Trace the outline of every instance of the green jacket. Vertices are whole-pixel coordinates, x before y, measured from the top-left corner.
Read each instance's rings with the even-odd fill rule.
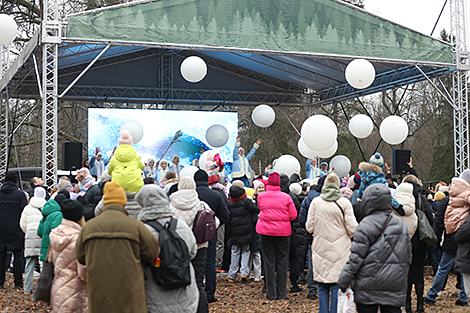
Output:
[[[46,258],[50,243],[49,235],[51,230],[55,228],[61,224],[63,217],[59,204],[54,200],[48,200],[44,205],[41,211],[43,216],[41,220],[36,234],[42,238],[41,243],[40,256],[40,260],[44,261]]]

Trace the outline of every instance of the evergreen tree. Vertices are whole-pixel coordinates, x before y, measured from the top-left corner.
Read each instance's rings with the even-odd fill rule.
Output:
[[[308,25],[307,22],[304,10],[304,7],[302,6],[299,11],[297,22],[297,32],[302,35],[305,35],[306,30]]]
[[[215,18],[213,18],[210,22],[206,29],[208,37],[207,38],[207,44],[210,45],[215,45],[219,43],[218,40],[218,29],[217,22]]]
[[[201,43],[200,33],[200,29],[197,17],[195,15],[190,22],[187,29],[187,33],[188,39],[191,43],[195,43],[197,44]]]
[[[254,33],[253,22],[250,16],[245,16],[242,26],[241,34],[241,38],[242,46],[245,47],[257,47],[253,45]]]
[[[156,28],[157,28],[156,36],[158,41],[167,42],[170,37],[169,37],[171,26],[168,19],[167,15],[165,14],[159,22]]]

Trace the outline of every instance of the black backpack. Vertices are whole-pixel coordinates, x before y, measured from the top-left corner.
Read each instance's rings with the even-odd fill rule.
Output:
[[[191,283],[190,268],[190,260],[188,248],[184,240],[177,234],[176,229],[177,219],[172,218],[163,226],[158,222],[154,220],[145,222],[159,232],[160,256],[150,266],[155,283],[164,289],[171,290],[187,286]]]

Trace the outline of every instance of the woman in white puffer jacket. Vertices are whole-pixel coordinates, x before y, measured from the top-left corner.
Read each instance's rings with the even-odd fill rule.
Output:
[[[417,226],[417,216],[415,212],[415,199],[413,195],[413,185],[405,182],[399,185],[396,190],[394,197],[399,203],[403,205],[403,209],[406,215],[402,216],[394,209],[392,211],[393,214],[399,216],[406,225],[407,225],[410,236],[411,239],[416,232]]]
[[[42,215],[41,210],[45,203],[46,192],[44,188],[35,188],[34,195],[30,200],[28,205],[23,210],[20,220],[20,226],[25,234],[25,245],[24,256],[26,260],[24,280],[24,294],[30,294],[33,290],[33,282],[34,272],[36,264],[39,260],[41,242],[41,238],[37,235],[37,231]]]

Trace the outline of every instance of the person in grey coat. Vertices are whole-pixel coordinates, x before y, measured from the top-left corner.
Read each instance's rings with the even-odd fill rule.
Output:
[[[164,313],[168,312],[193,313],[197,312],[199,297],[199,292],[196,282],[195,273],[192,265],[190,265],[191,284],[187,286],[171,290],[167,290],[157,285],[153,278],[151,270],[148,265],[144,265],[144,272],[146,277],[145,284],[147,303],[147,308],[149,313]],[[173,217],[174,211],[170,206],[169,200],[162,188],[155,184],[144,185],[136,195],[136,200],[142,207],[137,219],[144,222],[155,220],[163,226]],[[176,230],[177,234],[184,240],[188,248],[190,259],[193,259],[197,253],[197,246],[195,237],[192,231],[186,223],[182,220],[177,219]],[[158,238],[159,234],[152,226],[145,224],[148,230]]]
[[[469,256],[470,254],[470,216],[465,221],[454,234],[454,240],[458,243],[458,247],[455,262],[455,269],[462,273],[464,287],[468,297],[470,294],[470,260]],[[463,304],[466,306],[467,302]]]
[[[401,313],[400,307],[405,305],[408,270],[412,257],[412,249],[407,226],[398,216],[392,215],[392,199],[389,188],[383,184],[375,184],[369,186],[365,191],[362,197],[362,212],[365,217],[358,226],[354,235],[349,260],[339,276],[338,284],[343,292],[350,284],[354,293],[354,297],[359,313],[372,312],[377,312],[379,306],[382,313]]]

